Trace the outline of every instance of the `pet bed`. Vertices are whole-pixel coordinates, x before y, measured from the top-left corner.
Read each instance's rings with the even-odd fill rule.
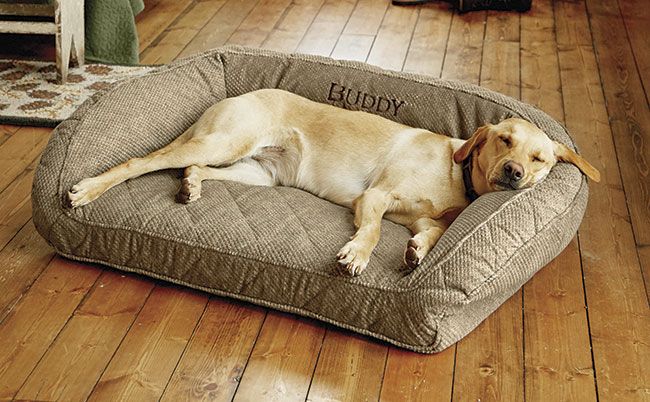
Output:
[[[283,187],[255,187],[233,182],[205,181],[201,200],[187,205],[175,203],[181,171],[171,170],[148,174],[117,186],[89,205],[76,209],[66,208],[66,193],[73,184],[136,156],[143,156],[167,144],[197,120],[202,112],[219,100],[261,88],[281,88],[320,102],[375,113],[408,125],[467,139],[478,126],[518,115],[535,123],[553,139],[574,147],[565,129],[541,111],[505,96],[469,84],[383,70],[361,63],[227,46],[170,64],[142,77],[127,81],[92,98],[55,130],[38,166],[33,192],[34,225],[59,254],[76,260],[94,262],[324,321],[416,351],[428,353],[440,351],[464,337],[566,246],[579,226],[587,201],[587,181],[573,165],[559,163],[544,181],[531,189],[486,194],[470,205],[449,228],[418,268],[409,273],[401,271],[403,254],[410,235],[407,229],[384,219],[381,239],[364,274],[354,278],[337,275],[335,255],[354,230],[351,211],[298,189]]]

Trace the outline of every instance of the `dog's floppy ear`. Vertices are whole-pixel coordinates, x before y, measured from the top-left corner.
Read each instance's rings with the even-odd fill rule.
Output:
[[[558,161],[570,163],[574,165],[592,180],[596,182],[600,182],[600,172],[589,163],[583,158],[565,145],[558,142],[554,141],[554,152],[556,157]]]
[[[487,140],[487,136],[490,128],[489,125],[485,125],[478,128],[472,136],[454,153],[453,158],[456,163],[460,163],[469,157],[474,149],[483,142]]]

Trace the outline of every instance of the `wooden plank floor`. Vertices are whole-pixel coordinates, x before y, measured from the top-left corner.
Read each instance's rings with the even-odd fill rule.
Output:
[[[138,17],[142,63],[165,63],[228,43],[366,61],[386,68],[416,72],[479,84],[535,105],[566,125],[586,157],[602,172],[602,183],[590,185],[590,201],[580,232],[563,252],[466,338],[437,355],[418,355],[314,321],[87,264],[75,263],[57,256],[36,233],[31,220],[30,188],[38,158],[50,135],[51,129],[0,125],[0,395],[0,400],[96,400],[337,401],[341,400],[424,401],[650,401],[650,311],[647,298],[650,281],[650,72],[650,14],[642,0],[535,0],[530,13],[476,12],[462,15],[451,12],[443,2],[414,7],[394,7],[389,0],[152,0]],[[40,47],[15,35],[0,37],[0,56],[52,56],[50,41]]]

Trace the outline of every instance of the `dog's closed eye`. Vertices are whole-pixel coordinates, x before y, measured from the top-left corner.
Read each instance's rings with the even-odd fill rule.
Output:
[[[501,141],[508,147],[510,148],[512,145],[512,141],[509,137],[501,136],[500,137]]]

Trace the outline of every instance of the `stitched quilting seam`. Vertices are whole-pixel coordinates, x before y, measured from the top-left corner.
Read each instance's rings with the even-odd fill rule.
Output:
[[[309,241],[312,247],[312,252],[318,249],[315,243],[311,237],[306,227],[300,218],[290,206],[286,200],[281,192],[276,187],[272,187],[283,203],[299,223],[302,230]]]

